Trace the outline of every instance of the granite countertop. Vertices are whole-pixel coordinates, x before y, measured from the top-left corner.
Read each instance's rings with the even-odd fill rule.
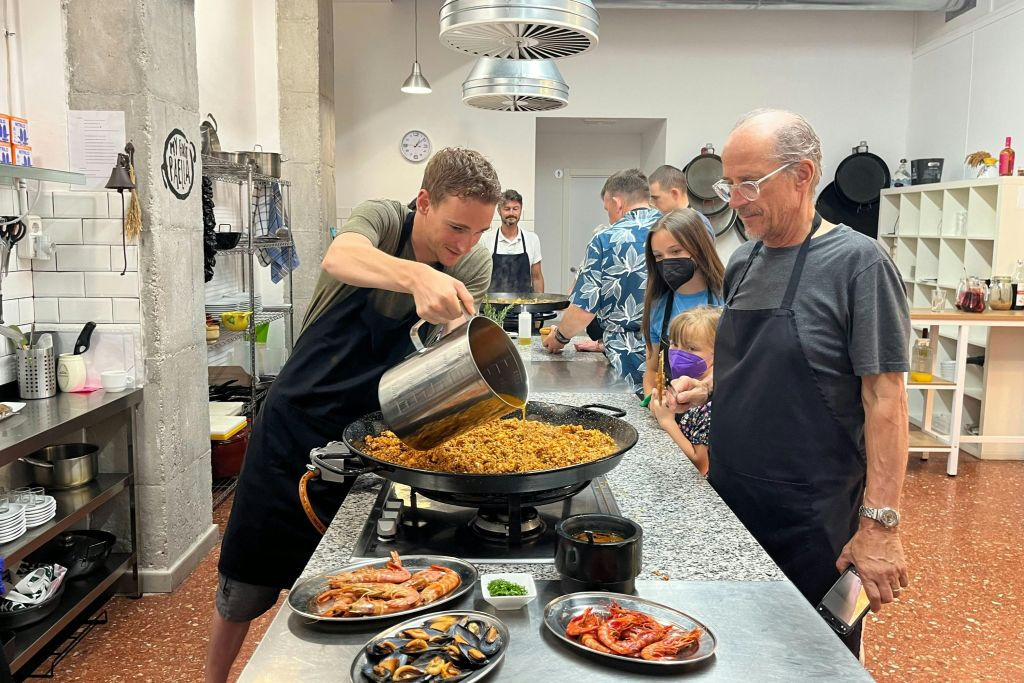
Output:
[[[606,477],[622,514],[640,524],[644,530],[642,579],[762,581],[785,580],[783,574],[722,501],[633,395],[626,393],[582,393],[534,392],[531,400],[577,405],[599,403],[620,407],[628,412],[624,419],[638,429],[639,442]],[[354,486],[304,571],[304,577],[332,569],[349,562],[356,541],[377,496],[382,480],[374,476],[363,476]],[[478,565],[482,573],[507,572],[530,572],[538,579],[559,579],[553,564]]]

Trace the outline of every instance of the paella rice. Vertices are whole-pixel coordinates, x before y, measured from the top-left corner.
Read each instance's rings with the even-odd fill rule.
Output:
[[[393,432],[385,431],[379,437],[366,437],[365,452],[372,457],[406,467],[454,473],[487,474],[526,472],[559,468],[588,462],[608,456],[617,450],[616,442],[604,432],[575,425],[553,425],[533,420],[503,419],[484,424],[429,450],[423,451],[410,449]]]

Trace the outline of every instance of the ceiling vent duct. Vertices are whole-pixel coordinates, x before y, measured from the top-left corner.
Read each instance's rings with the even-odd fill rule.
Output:
[[[478,59],[463,85],[463,102],[473,107],[487,110],[513,112],[532,112],[551,111],[565,107],[568,103],[569,88],[554,63],[549,60],[513,60],[484,57]]]
[[[556,59],[578,55],[598,45],[599,14],[590,0],[446,0],[440,10],[440,41],[449,48],[476,56],[515,60],[533,60]]]
[[[916,11],[957,11],[965,5],[965,0],[595,0],[595,5],[601,9],[695,9],[699,10],[716,9],[736,9],[847,10]]]

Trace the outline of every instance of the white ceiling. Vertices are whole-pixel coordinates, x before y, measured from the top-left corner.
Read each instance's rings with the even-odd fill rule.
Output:
[[[649,118],[617,118],[537,117],[537,133],[575,134],[584,133],[639,134],[653,132],[665,119]]]

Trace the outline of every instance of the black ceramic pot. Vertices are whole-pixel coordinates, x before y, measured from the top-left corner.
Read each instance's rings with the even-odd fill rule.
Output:
[[[634,582],[641,569],[643,531],[639,525],[624,517],[601,514],[582,514],[563,519],[556,527],[557,539],[555,565],[562,578],[563,588],[569,592],[592,590],[605,590],[624,593],[634,593]],[[623,537],[622,541],[603,543],[593,543],[588,539],[580,540],[574,536],[586,531],[611,532]]]

